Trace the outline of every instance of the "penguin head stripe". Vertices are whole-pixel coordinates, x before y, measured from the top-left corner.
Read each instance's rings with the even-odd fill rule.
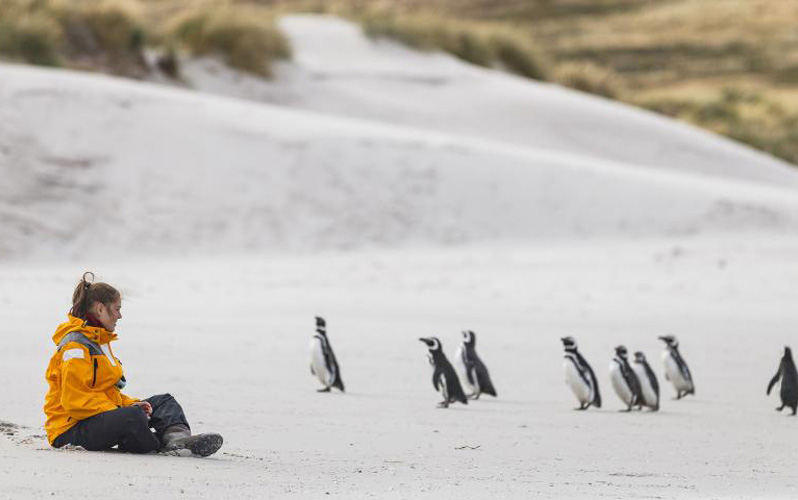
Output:
[[[466,344],[473,344],[475,341],[475,335],[473,331],[469,330],[463,330],[462,334],[464,338],[463,342]]]
[[[441,347],[440,340],[435,337],[431,337],[429,338],[419,338],[420,341],[424,342],[428,346],[430,351],[435,351],[440,349]]]
[[[316,321],[316,328],[319,333],[327,335],[326,334],[326,323],[324,319],[321,317],[317,316],[315,317]]]
[[[561,338],[561,342],[562,341],[566,351],[574,351],[577,349],[577,345],[576,341],[573,337],[570,336]]]
[[[665,342],[668,346],[677,347],[678,347],[678,341],[677,341],[675,336],[671,335],[667,335],[665,336],[660,336],[659,339]]]

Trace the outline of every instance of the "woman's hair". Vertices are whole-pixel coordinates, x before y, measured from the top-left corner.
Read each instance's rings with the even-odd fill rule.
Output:
[[[105,283],[94,283],[94,274],[86,271],[73,292],[73,305],[70,311],[71,315],[85,320],[91,306],[97,302],[109,306],[121,298],[120,293],[113,287]],[[88,275],[91,280],[86,280]]]

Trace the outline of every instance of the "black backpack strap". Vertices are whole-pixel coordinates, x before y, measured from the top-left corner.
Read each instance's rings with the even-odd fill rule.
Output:
[[[105,355],[99,345],[87,338],[86,336],[79,332],[71,332],[62,338],[57,347],[59,350],[65,345],[70,342],[75,342],[84,346],[89,350],[90,355]]]

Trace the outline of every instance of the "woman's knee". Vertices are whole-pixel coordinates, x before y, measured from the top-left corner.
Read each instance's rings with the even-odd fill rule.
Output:
[[[120,408],[116,411],[122,415],[124,421],[131,426],[143,426],[148,427],[148,418],[144,411],[138,406],[129,406]]]
[[[124,411],[125,420],[127,424],[125,433],[119,441],[119,450],[135,453],[148,453],[157,450],[160,446],[160,442],[150,429],[147,416],[141,408],[137,406],[132,406],[119,409]]]
[[[163,394],[155,395],[149,397],[144,400],[150,403],[154,406],[162,404],[166,402],[172,401],[176,401],[172,395],[168,393]]]

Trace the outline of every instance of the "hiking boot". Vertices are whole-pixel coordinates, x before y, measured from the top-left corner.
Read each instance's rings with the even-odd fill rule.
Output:
[[[159,453],[176,456],[185,456],[206,457],[211,455],[218,451],[223,443],[223,439],[221,435],[216,433],[206,433],[195,435],[191,435],[189,428],[183,425],[176,425],[168,428],[165,432],[163,438],[163,446]]]

